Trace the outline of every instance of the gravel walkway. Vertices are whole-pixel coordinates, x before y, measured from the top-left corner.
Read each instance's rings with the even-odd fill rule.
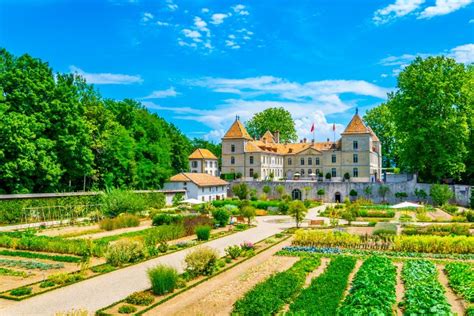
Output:
[[[147,269],[158,264],[166,264],[176,267],[179,271],[183,271],[183,261],[190,248],[132,266],[52,291],[29,299],[22,302],[11,303],[0,300],[0,312],[1,316],[12,315],[53,315],[59,311],[68,311],[72,309],[85,309],[89,311],[95,311],[119,300],[136,291],[141,291],[149,288],[149,282],[146,273]],[[223,255],[225,247],[246,241],[257,242],[275,234],[292,225],[291,223],[271,223],[266,221],[276,217],[272,216],[258,217],[258,227],[208,242],[206,245],[216,249]]]

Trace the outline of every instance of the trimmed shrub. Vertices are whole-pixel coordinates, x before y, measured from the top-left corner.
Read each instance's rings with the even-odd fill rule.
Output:
[[[430,195],[435,205],[440,206],[445,204],[453,197],[453,193],[449,187],[448,185],[435,184],[433,184],[430,190]]]
[[[150,293],[144,292],[136,292],[126,297],[125,301],[130,304],[142,306],[147,306],[151,304],[153,302],[154,298]]]
[[[85,278],[79,273],[67,274],[69,273],[57,273],[52,275],[48,276],[47,280],[57,285],[63,285],[73,283],[81,280]]]
[[[168,225],[181,223],[183,220],[183,216],[179,215],[175,215],[163,213],[160,213],[153,216],[152,223],[153,227],[154,226]]]
[[[133,313],[137,311],[137,308],[131,305],[121,305],[123,306],[119,307],[118,312],[121,314],[129,314]]]
[[[227,246],[229,247],[225,248],[225,252],[230,258],[235,259],[239,257],[242,252],[242,248],[240,246],[236,245],[232,246]]]
[[[143,258],[145,256],[143,243],[136,240],[122,239],[117,241],[110,244],[107,249],[106,255],[105,255],[107,262],[113,266],[120,266],[124,264],[135,262]]]
[[[216,267],[216,263],[219,256],[216,250],[208,247],[200,247],[187,254],[185,258],[186,270],[191,276],[196,277],[200,275],[211,275],[214,271]]]
[[[131,227],[135,227],[139,226],[140,222],[140,218],[136,216],[131,214],[122,214],[117,217],[112,219],[105,219],[99,222],[99,224],[100,228],[109,231],[121,228]]]
[[[195,228],[196,236],[197,234],[197,239],[203,241],[209,240],[211,231],[211,227],[209,226],[198,226]]]
[[[10,295],[15,296],[23,296],[30,295],[32,292],[32,287],[23,287],[15,289],[11,291],[10,290]]]
[[[148,270],[148,275],[153,293],[157,295],[163,295],[168,293],[172,293],[177,287],[179,276],[177,271],[175,268],[163,265],[159,265],[155,267]]]
[[[218,224],[220,227],[224,227],[229,223],[230,215],[225,209],[217,209],[212,212],[212,215],[214,219]]]

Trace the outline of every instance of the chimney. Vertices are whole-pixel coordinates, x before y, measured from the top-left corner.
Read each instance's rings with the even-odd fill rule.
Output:
[[[278,130],[274,132],[274,136],[275,140],[276,143],[280,143],[280,133]]]

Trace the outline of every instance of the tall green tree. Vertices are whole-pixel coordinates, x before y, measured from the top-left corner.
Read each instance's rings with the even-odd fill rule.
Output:
[[[446,177],[460,178],[461,173],[465,171],[465,160],[468,152],[466,146],[469,136],[468,117],[468,104],[467,95],[463,89],[467,76],[466,67],[462,64],[456,63],[452,58],[440,57],[417,58],[400,73],[398,80],[398,91],[390,95],[387,104],[396,127],[395,134],[398,141],[397,150],[400,159],[401,167],[411,172],[417,172],[421,180],[428,181],[438,181]]]
[[[277,108],[268,108],[261,112],[255,114],[246,124],[247,131],[254,138],[260,138],[267,130],[274,134],[275,132],[279,131],[280,135],[280,142],[291,142],[297,140],[297,136],[294,121],[289,111],[285,110],[282,106]]]
[[[395,125],[390,113],[389,108],[386,103],[382,103],[382,104],[366,112],[363,119],[379,138],[382,145],[382,163],[383,167],[388,168],[393,167],[398,165],[398,158],[396,150]]]

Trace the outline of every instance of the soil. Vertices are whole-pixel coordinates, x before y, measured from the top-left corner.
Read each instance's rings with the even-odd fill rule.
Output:
[[[401,278],[401,272],[403,267],[403,263],[399,262],[393,264],[397,267],[396,288],[396,302],[395,311],[397,316],[402,316],[403,314],[402,310],[401,309],[398,304],[403,301],[404,293],[404,286],[403,282]]]
[[[451,311],[456,315],[464,315],[465,313],[466,308],[466,304],[464,300],[456,295],[453,291],[451,287],[449,285],[447,276],[444,271],[444,266],[442,265],[436,265],[438,272],[438,277],[439,281],[446,291],[445,295],[448,301],[448,302],[451,306]]]
[[[113,236],[125,233],[139,231],[149,228],[153,225],[151,220],[144,220],[146,221],[141,221],[139,226],[135,227],[131,227],[118,229],[110,231],[105,231],[97,233],[90,234],[78,236],[79,237],[73,237],[70,239],[86,239],[88,238],[93,239],[97,239],[105,237]]]
[[[286,270],[292,266],[299,258],[293,257],[285,257],[273,256],[273,254],[285,246],[289,245],[290,241],[286,241],[263,252],[235,267],[221,274],[158,306],[154,309],[146,313],[147,315],[228,315],[231,313],[234,303],[253,287],[267,278],[272,274]]]
[[[429,212],[426,214],[434,220],[445,221],[451,221],[453,216],[440,209],[436,208],[434,212]]]
[[[374,229],[373,227],[347,227],[347,232],[351,234],[366,235],[366,234],[371,235]]]
[[[345,298],[348,294],[350,289],[352,286],[352,281],[363,262],[363,260],[357,260],[355,266],[353,270],[349,275],[348,280],[348,286],[346,289],[342,299],[341,298],[341,302],[343,302]]]
[[[95,225],[72,226],[66,226],[50,228],[43,230],[40,231],[36,234],[39,235],[54,237],[63,235],[79,233],[84,232],[91,230],[99,229],[99,225],[97,224],[93,224]]]

